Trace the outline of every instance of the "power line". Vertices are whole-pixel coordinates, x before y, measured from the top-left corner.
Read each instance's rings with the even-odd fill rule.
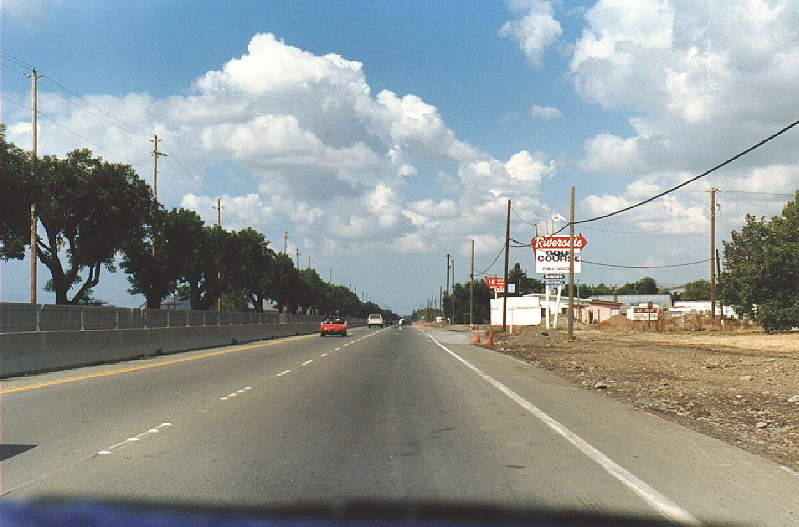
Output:
[[[768,192],[752,191],[734,190],[730,190],[718,189],[718,192],[731,193],[741,194],[756,195],[765,195],[785,197],[792,197],[796,195],[792,193],[776,193]]]
[[[26,62],[19,58],[12,55],[5,51],[0,51],[0,55],[7,60],[16,63],[24,68],[29,69],[33,68],[33,65]]]
[[[1,64],[8,69],[9,69],[21,75],[27,75],[27,72],[20,67],[12,63],[5,62]]]
[[[573,224],[578,224],[592,222],[619,214],[641,206],[683,187],[697,180],[710,174],[744,156],[785,133],[799,124],[799,120],[796,120],[774,133],[755,144],[709,169],[681,183],[655,195],[631,205],[615,211],[591,218],[577,221]],[[556,232],[556,234],[562,231],[570,225],[568,223]]]
[[[495,264],[498,259],[504,252],[504,245],[500,250],[499,252],[486,269],[478,273],[475,273],[475,276],[482,276],[486,274]]]
[[[48,114],[46,114],[40,111],[35,112],[41,116],[67,131],[89,143],[101,150],[111,154],[125,161],[132,166],[135,164],[123,156],[91,140],[61,123]],[[6,101],[24,108],[28,107],[1,94],[0,98]]]
[[[703,260],[683,263],[658,266],[629,266],[612,264],[596,262],[591,261],[582,259],[581,261],[584,263],[595,265],[618,268],[637,269],[653,269],[668,268],[685,266],[698,264],[705,263],[710,261],[709,257],[708,259]]]
[[[593,227],[583,226],[588,230],[606,233],[619,234],[644,234],[652,236],[653,235],[657,236],[662,235],[679,235],[681,236],[702,234],[700,233],[677,232],[671,231],[667,232],[661,231],[618,231],[612,230],[600,229]]]

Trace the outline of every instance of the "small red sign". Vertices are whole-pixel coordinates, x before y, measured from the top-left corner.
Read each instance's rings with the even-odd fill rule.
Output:
[[[484,280],[489,288],[493,290],[504,291],[505,287],[504,278],[485,276]]]

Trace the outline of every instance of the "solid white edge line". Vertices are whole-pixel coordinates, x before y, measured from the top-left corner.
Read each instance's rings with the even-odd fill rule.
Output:
[[[503,384],[458,355],[442,344],[433,336],[428,334],[429,338],[436,344],[479,376],[544,423],[552,430],[574,445],[579,450],[593,461],[602,467],[605,471],[638,495],[659,513],[668,519],[691,525],[701,525],[700,521],[691,514],[624,468],[559,422],[535,406]]]

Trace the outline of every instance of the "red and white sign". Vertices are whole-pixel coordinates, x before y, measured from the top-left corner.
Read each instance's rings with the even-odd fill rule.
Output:
[[[505,292],[505,285],[504,278],[485,276],[484,280],[489,288],[496,291],[501,292]]]
[[[570,236],[542,236],[532,238],[531,243],[534,250],[545,249],[570,249]],[[575,249],[582,249],[587,245],[587,241],[580,233],[574,237],[574,245]]]
[[[548,236],[546,237],[536,237],[532,238],[531,243],[534,251],[535,273],[568,273],[570,270],[571,237],[567,236]],[[574,236],[574,273],[581,273],[581,249],[587,245],[587,240],[581,235]]]

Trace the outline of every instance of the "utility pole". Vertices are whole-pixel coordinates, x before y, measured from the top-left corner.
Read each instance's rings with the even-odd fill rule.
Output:
[[[470,328],[472,328],[474,323],[473,319],[474,311],[474,263],[475,241],[473,238],[471,241],[471,253],[470,276],[470,305],[469,320]]]
[[[299,247],[295,247],[295,260],[297,268],[299,268],[300,264],[299,260],[300,252],[298,248]]]
[[[329,282],[332,286],[332,269],[329,269]]]
[[[449,289],[450,267],[450,254],[446,254],[447,259],[446,282],[446,292],[449,298]],[[442,302],[442,314],[446,319],[446,311],[445,307]]]
[[[716,276],[718,284],[720,288],[722,283],[721,276],[721,272],[719,251],[717,248],[715,251],[715,256],[716,270],[717,274]],[[719,308],[721,320],[725,319],[724,318],[724,309],[723,311],[724,304],[719,300],[720,307]]]
[[[221,208],[222,210],[221,202],[221,198],[217,198],[217,204],[215,208],[217,211],[217,227],[221,230]],[[217,300],[217,311],[220,312],[222,311],[222,305],[221,290],[219,296]],[[221,271],[218,271],[217,276],[218,281],[221,289]]]
[[[311,257],[312,256],[308,255],[308,269],[311,269],[312,268],[311,263]]]
[[[451,319],[453,325],[455,322],[455,261],[453,258],[451,262],[452,276],[452,295]]]
[[[158,157],[168,155],[158,151],[158,144],[159,140],[156,133],[150,141],[154,143],[154,147],[152,152],[154,160],[153,185],[154,199],[157,204],[158,198]],[[156,253],[156,243],[155,228],[153,228],[152,247],[151,252],[154,257]]]
[[[221,198],[217,198],[217,205],[212,208],[216,209],[217,213],[217,227],[221,228],[221,212],[222,208],[221,203]]]
[[[716,314],[716,266],[715,231],[716,209],[716,193],[718,189],[714,187],[711,187],[710,192],[710,296],[711,318],[715,320]]]
[[[286,254],[287,254],[287,246],[289,235],[288,230],[284,231],[284,248],[283,253]]]
[[[574,260],[575,253],[574,242],[574,221],[575,199],[575,188],[573,185],[570,190],[570,207],[569,230],[570,241],[569,248],[569,276],[568,291],[569,299],[568,304],[569,308],[568,317],[568,341],[574,341],[574,269],[575,265]]]
[[[505,246],[504,250],[505,254],[504,261],[504,282],[503,307],[503,314],[502,318],[503,324],[503,332],[506,331],[507,323],[507,309],[508,281],[509,250],[510,228],[511,202],[512,200],[508,199],[507,208],[506,230],[505,241]]]
[[[155,144],[152,152],[153,156],[154,165],[153,180],[153,188],[155,201],[157,202],[158,198],[158,160],[159,156],[167,156],[167,154],[158,151],[158,144],[159,140],[156,133],[154,137],[149,141]]]
[[[30,209],[30,304],[37,304],[37,220],[35,204],[32,201]],[[32,82],[31,91],[32,113],[32,138],[31,147],[34,163],[37,163],[37,146],[38,112],[37,107],[38,85],[38,79],[44,76],[37,73],[36,69],[32,67],[31,74],[26,76],[30,78]]]
[[[441,286],[439,286],[439,299],[438,306],[442,311],[442,316],[443,314],[443,290]]]

